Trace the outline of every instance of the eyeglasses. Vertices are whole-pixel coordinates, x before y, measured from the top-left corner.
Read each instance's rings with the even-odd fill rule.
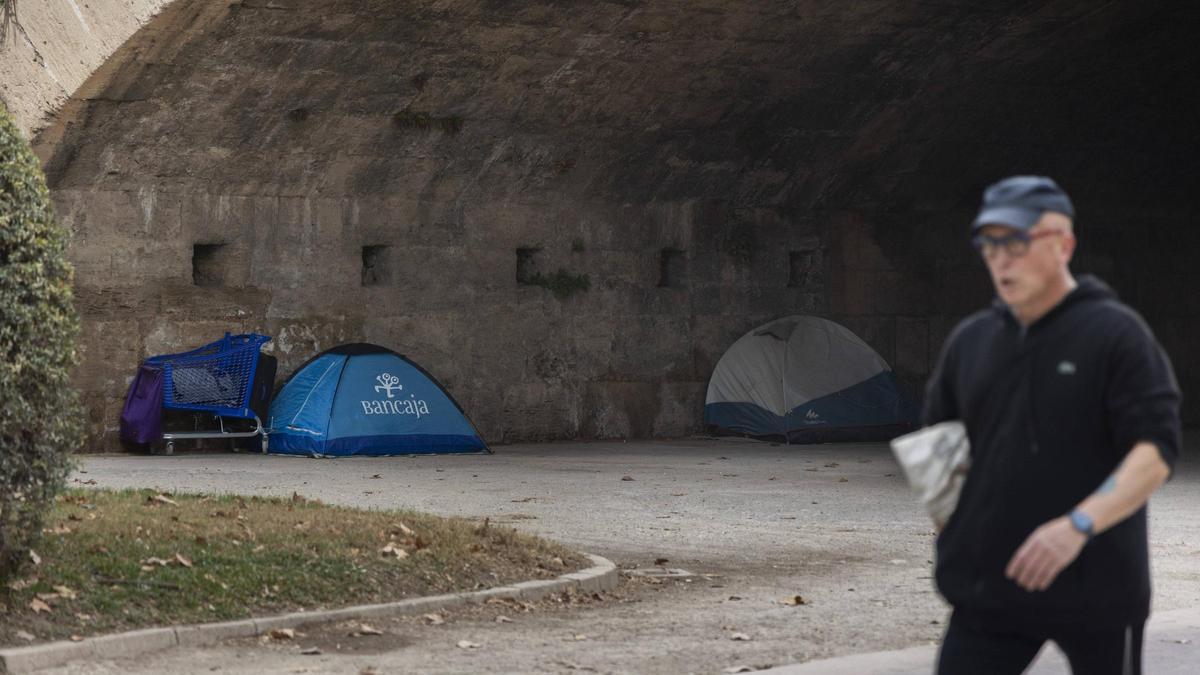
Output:
[[[971,241],[973,247],[982,254],[984,258],[993,258],[1002,249],[1011,257],[1021,257],[1027,253],[1033,240],[1048,236],[1060,235],[1064,233],[1060,230],[1045,230],[1038,232],[1031,233],[1023,232],[1017,232],[1002,237],[998,237],[982,234],[973,237]]]

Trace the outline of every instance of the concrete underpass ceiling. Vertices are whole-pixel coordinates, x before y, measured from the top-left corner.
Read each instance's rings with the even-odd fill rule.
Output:
[[[1081,237],[1080,270],[1099,272],[1146,314],[1174,356],[1185,384],[1200,383],[1200,358],[1181,351],[1200,318],[1200,300],[1179,298],[1175,288],[1200,288],[1200,277],[1186,252],[1200,252],[1196,199],[1200,117],[1195,80],[1200,54],[1194,43],[1200,9],[1186,3],[993,2],[988,4],[886,0],[854,2],[556,2],[337,0],[178,0],[142,29],[80,89],[36,143],[53,190],[408,199],[412,218],[433,223],[508,225],[505,210],[518,205],[567,220],[576,209],[595,213],[611,239],[641,240],[640,222],[623,218],[624,208],[696,203],[691,245],[702,249],[727,222],[746,218],[765,231],[803,228],[837,247],[845,213],[866,224],[871,242],[930,305],[923,313],[959,316],[976,305],[986,282],[971,261],[962,232],[984,185],[1002,175],[1030,172],[1056,175],[1077,201]],[[828,297],[828,314],[845,313],[836,288]]]
[[[1004,171],[1031,170],[1064,175],[1085,214],[1154,201],[1159,208],[1178,209],[1186,198],[1177,167],[1188,166],[1197,142],[1192,78],[1198,58],[1191,42],[1197,9],[1154,9],[1153,3],[1009,2],[980,6],[914,2],[692,2],[558,3],[245,0],[233,4],[180,0],[144,29],[87,83],[43,141],[54,145],[46,169],[55,188],[206,185],[212,193],[363,194],[429,187],[429,176],[452,173],[471,177],[496,198],[519,198],[526,185],[565,176],[557,187],[584,199],[615,201],[718,199],[736,207],[880,210],[898,214],[969,206],[978,186]],[[517,171],[488,171],[495,162],[513,162]],[[1110,189],[1120,175],[1130,178],[1124,190]],[[433,133],[410,133],[427,124]]]

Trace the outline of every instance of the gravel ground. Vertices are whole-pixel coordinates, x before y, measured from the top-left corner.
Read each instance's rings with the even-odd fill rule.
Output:
[[[627,579],[614,594],[524,607],[492,606],[448,613],[437,626],[415,618],[376,623],[386,635],[351,639],[344,625],[313,629],[294,645],[238,641],[203,649],[176,649],[131,661],[73,664],[52,673],[303,673],[435,672],[440,673],[718,673],[735,666],[766,667],[854,653],[903,648],[935,642],[942,632],[947,609],[931,587],[932,532],[885,445],[778,446],[742,440],[695,439],[677,441],[562,443],[498,447],[497,455],[324,460],[205,453],[167,457],[90,456],[74,479],[104,487],[157,487],[167,490],[289,495],[294,491],[326,502],[372,508],[413,508],[439,514],[492,519],[608,557],[627,569],[660,565],[692,572],[690,580]],[[1200,607],[1200,522],[1192,516],[1200,505],[1200,471],[1188,463],[1155,498],[1151,510],[1157,610]],[[322,655],[300,655],[302,647],[321,646]],[[806,604],[791,606],[781,602],[798,594]],[[481,646],[460,648],[462,639]]]

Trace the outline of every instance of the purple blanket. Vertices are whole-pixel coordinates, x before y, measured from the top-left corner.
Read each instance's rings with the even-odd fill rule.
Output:
[[[128,442],[148,444],[162,439],[162,418],[163,372],[161,368],[142,364],[130,387],[120,419],[120,438]]]

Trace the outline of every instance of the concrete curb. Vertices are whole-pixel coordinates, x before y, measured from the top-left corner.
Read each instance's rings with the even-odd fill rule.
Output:
[[[395,602],[289,614],[227,622],[136,630],[124,633],[90,638],[78,642],[62,641],[26,647],[0,649],[0,673],[13,674],[24,673],[60,665],[72,660],[125,658],[175,646],[193,647],[211,644],[230,638],[255,636],[274,629],[347,620],[415,615],[479,604],[496,597],[532,601],[572,589],[590,593],[615,589],[618,582],[618,571],[614,563],[600,556],[583,554],[592,561],[592,567],[550,580],[531,581],[479,591],[424,597]]]

